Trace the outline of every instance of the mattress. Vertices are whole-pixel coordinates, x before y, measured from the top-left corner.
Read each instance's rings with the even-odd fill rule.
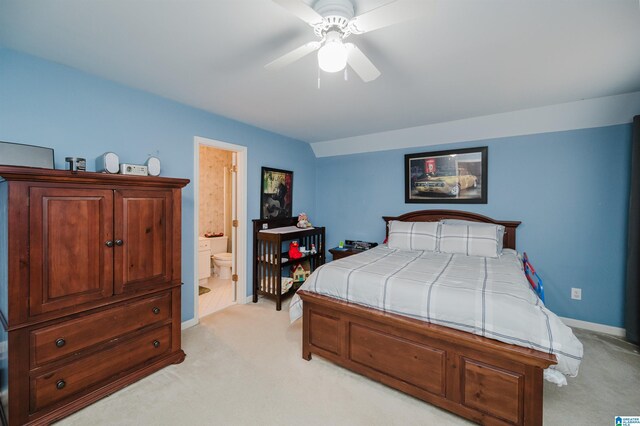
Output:
[[[512,344],[554,354],[559,362],[544,377],[556,383],[567,381],[555,372],[576,377],[583,354],[583,346],[570,329],[555,314],[545,307],[528,283],[522,269],[522,264],[515,250],[505,249],[499,259],[424,251],[403,251],[389,248],[385,245],[323,265],[313,272],[300,289],[392,313],[398,314],[457,329]],[[302,301],[296,293],[290,304],[290,317],[292,321],[302,316]]]

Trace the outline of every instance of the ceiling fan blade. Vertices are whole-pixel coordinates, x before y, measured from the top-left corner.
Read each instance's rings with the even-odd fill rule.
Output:
[[[311,53],[316,50],[318,50],[321,46],[321,42],[309,42],[280,57],[269,63],[264,67],[267,69],[273,69],[271,70],[279,69],[292,63]]]
[[[347,62],[351,67],[360,77],[364,82],[368,82],[374,80],[380,76],[380,72],[358,47],[351,43],[345,43],[347,50]]]
[[[423,0],[392,0],[391,2],[352,18],[349,24],[352,33],[356,34],[360,34],[372,31],[415,18],[425,14],[427,8],[430,3]]]
[[[322,22],[324,18],[312,8],[300,0],[272,0],[286,9],[293,14],[310,25],[313,26]]]

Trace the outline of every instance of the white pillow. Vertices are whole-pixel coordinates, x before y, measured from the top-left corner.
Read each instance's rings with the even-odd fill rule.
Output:
[[[392,221],[389,223],[388,248],[403,250],[419,250],[436,251],[437,247],[439,222],[412,222]]]
[[[505,228],[503,225],[499,225],[487,223],[470,221],[457,219],[444,219],[440,221],[442,224],[455,225],[481,226],[496,228],[498,240],[498,253],[502,255],[503,248]]]
[[[478,256],[496,258],[500,256],[500,250],[498,231],[496,226],[483,226],[461,225],[442,224],[440,229],[439,248],[440,252],[447,253],[464,254],[470,256]]]

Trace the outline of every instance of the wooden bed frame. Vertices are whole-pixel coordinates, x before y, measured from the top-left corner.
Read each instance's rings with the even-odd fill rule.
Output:
[[[465,332],[374,309],[305,291],[299,291],[303,304],[303,336],[302,357],[309,361],[313,353],[353,371],[478,423],[492,425],[541,425],[543,421],[543,370],[557,361],[554,355],[504,343]],[[426,210],[408,213],[397,217],[383,217],[387,224],[390,220],[427,222],[450,218],[505,225],[504,248],[515,248],[516,228],[521,222],[495,220],[469,212],[443,210]]]

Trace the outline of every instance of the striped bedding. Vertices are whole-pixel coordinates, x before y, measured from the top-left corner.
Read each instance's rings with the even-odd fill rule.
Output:
[[[465,331],[504,342],[555,354],[559,363],[544,375],[549,380],[559,384],[567,382],[557,371],[569,376],[576,376],[583,353],[582,344],[554,313],[548,310],[530,287],[522,271],[522,265],[515,250],[505,249],[499,258],[491,258],[425,251],[406,251],[380,246],[373,249],[322,265],[306,281],[300,289]],[[293,322],[302,316],[302,301],[296,293],[290,304],[290,317]]]

